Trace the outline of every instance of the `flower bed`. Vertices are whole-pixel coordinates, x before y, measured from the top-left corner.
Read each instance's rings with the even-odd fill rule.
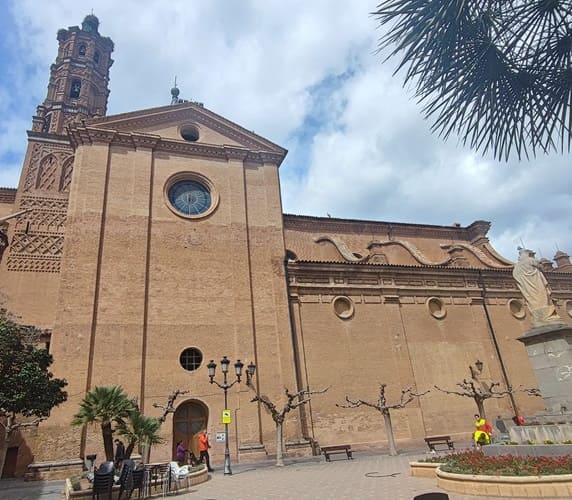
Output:
[[[488,456],[499,456],[503,455],[524,456],[536,456],[555,457],[568,455],[572,455],[572,444],[558,444],[542,443],[540,444],[493,444],[483,447],[483,453]]]
[[[512,476],[572,474],[572,455],[550,457],[546,456],[516,456],[511,454],[495,456],[488,456],[479,451],[469,451],[461,453],[452,454],[445,457],[440,470],[447,472],[466,474]]]
[[[418,477],[422,477],[435,478],[437,468],[443,463],[433,462],[415,461],[409,463],[411,476]]]
[[[568,455],[558,457],[505,455],[501,456],[486,456],[482,452],[471,451],[462,453],[452,454],[444,457],[444,462],[436,471],[439,487],[452,492],[470,495],[520,497],[529,497],[534,498],[553,497],[572,498],[572,457]]]

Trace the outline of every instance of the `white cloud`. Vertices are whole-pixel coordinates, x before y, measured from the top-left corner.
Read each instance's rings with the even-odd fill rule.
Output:
[[[562,249],[572,252],[572,224],[568,215],[572,202],[572,182],[569,172],[569,156],[541,157],[535,160],[502,164],[479,156],[457,144],[454,137],[445,143],[429,131],[430,125],[398,78],[391,78],[395,63],[382,64],[382,57],[375,54],[377,35],[375,20],[368,15],[377,3],[364,0],[324,0],[280,2],[276,0],[174,0],[167,3],[152,0],[98,1],[94,9],[101,22],[100,33],[113,39],[116,48],[111,72],[109,114],[168,104],[173,77],[177,75],[182,98],[201,101],[210,109],[288,148],[291,152],[281,169],[284,208],[286,212],[340,217],[439,224],[458,222],[466,225],[477,219],[492,220],[491,240],[501,253],[514,260],[520,240],[551,258],[555,240]],[[0,154],[7,155],[0,163],[0,180],[15,185],[14,158],[23,155],[26,140],[24,130],[29,127],[34,109],[44,98],[49,68],[58,47],[55,37],[58,28],[79,24],[94,5],[86,0],[54,0],[45,3],[34,0],[12,0],[13,29],[4,35],[11,47],[10,77],[0,81],[0,108],[5,122],[0,130]]]

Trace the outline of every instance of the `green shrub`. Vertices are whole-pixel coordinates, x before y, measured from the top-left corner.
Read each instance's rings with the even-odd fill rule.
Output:
[[[434,456],[436,455],[427,458],[421,459],[420,458],[419,462],[428,463],[441,463],[445,462],[445,458],[447,457],[441,456]]]
[[[74,491],[80,491],[81,489],[81,485],[80,480],[81,482],[81,477],[80,475],[76,475],[69,478],[71,483],[72,489]]]

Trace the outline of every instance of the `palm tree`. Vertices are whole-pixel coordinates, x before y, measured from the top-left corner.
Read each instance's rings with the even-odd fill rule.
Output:
[[[434,120],[432,130],[446,138],[453,132],[459,135],[463,143],[483,152],[491,150],[496,158],[507,160],[515,151],[519,159],[537,151],[570,150],[572,140],[572,0],[382,0],[373,14],[386,30],[379,42],[379,51],[389,49],[389,57],[402,53],[396,72],[405,68],[405,83],[415,82],[417,100],[424,104],[425,116]]]
[[[133,402],[128,399],[121,386],[99,386],[88,392],[80,404],[79,410],[74,416],[72,422],[72,426],[84,426],[99,423],[101,427],[106,460],[113,461],[113,431],[112,424],[120,422],[136,410]]]
[[[159,419],[151,417],[147,417],[138,411],[132,411],[126,420],[122,420],[118,422],[118,432],[128,440],[128,445],[125,454],[125,458],[130,458],[134,448],[138,443],[144,448],[146,456],[148,454],[151,446],[163,443],[164,439],[160,436],[159,431],[161,424]],[[144,461],[148,462],[148,457],[144,456]]]

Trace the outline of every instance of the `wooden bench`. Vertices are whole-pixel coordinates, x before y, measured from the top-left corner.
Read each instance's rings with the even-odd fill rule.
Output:
[[[334,454],[338,454],[345,453],[348,459],[353,459],[352,454],[351,445],[335,445],[331,446],[324,446],[320,448],[323,453],[327,462],[330,462],[330,455]]]
[[[454,450],[454,443],[449,436],[433,436],[429,437],[426,437],[425,440],[431,452],[437,451],[435,447],[439,445],[446,445],[448,450]]]

